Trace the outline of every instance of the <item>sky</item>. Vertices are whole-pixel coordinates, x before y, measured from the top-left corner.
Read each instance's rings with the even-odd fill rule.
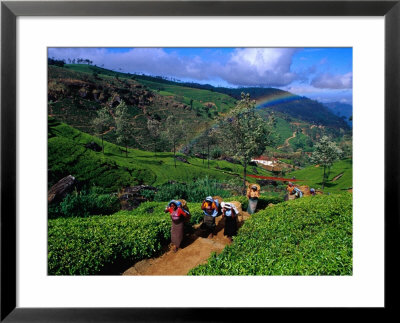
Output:
[[[117,71],[167,77],[185,81],[229,87],[271,87],[284,90],[322,102],[338,102],[352,104],[352,48],[216,48],[211,48],[48,48],[48,54],[49,58],[63,59],[68,63],[68,59],[82,58],[92,60],[94,65]]]

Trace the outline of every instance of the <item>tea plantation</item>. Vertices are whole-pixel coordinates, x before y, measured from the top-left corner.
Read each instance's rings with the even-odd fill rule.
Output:
[[[226,248],[220,255],[213,254],[207,264],[198,266],[190,271],[188,275],[352,275],[352,195],[346,192],[342,194],[314,196],[286,202],[270,207],[255,214],[247,221],[239,231],[238,236],[234,238],[234,243]]]
[[[128,157],[125,156],[125,151],[121,152],[121,147],[105,141],[105,154],[84,147],[89,143],[94,142],[101,145],[101,139],[82,132],[52,118],[49,118],[48,129],[48,186],[50,187],[62,178],[71,174],[80,182],[84,183],[90,187],[95,186],[100,187],[108,193],[119,191],[123,187],[144,184],[158,186],[167,183],[172,179],[178,182],[191,182],[207,176],[214,179],[226,181],[237,178],[243,174],[243,166],[223,160],[210,160],[208,168],[208,162],[195,157],[189,157],[179,153],[178,156],[185,158],[188,162],[177,161],[176,168],[172,152],[159,152],[155,157],[153,152],[128,148]],[[246,173],[267,176],[272,176],[272,173],[260,167],[255,168],[249,167]]]
[[[209,259],[207,264],[201,265],[191,270],[188,275],[352,275],[352,195],[347,193],[316,196],[276,204],[254,214],[240,229],[232,245],[227,246],[219,255],[213,254]],[[99,275],[105,267],[126,260],[132,262],[155,256],[160,252],[163,245],[169,244],[171,222],[168,214],[163,213],[167,202],[145,202],[133,211],[120,211],[110,216],[92,216],[84,218],[61,218],[49,220],[48,259],[48,275]],[[199,203],[187,203],[192,215],[190,224],[201,223],[202,214]]]
[[[161,250],[163,244],[169,243],[171,223],[169,215],[164,213],[165,202],[146,202],[133,211],[120,211],[111,216],[93,216],[85,218],[60,218],[48,221],[48,275],[89,275],[98,274],[105,266],[125,260],[136,261],[153,256]],[[199,223],[202,218],[200,203],[187,203],[192,215],[190,220],[191,224]]]

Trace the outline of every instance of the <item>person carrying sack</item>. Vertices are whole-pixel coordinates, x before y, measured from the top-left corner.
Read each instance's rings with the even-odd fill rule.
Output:
[[[247,212],[250,214],[254,214],[255,213],[258,202],[258,201],[260,194],[260,186],[257,184],[250,184],[247,190],[248,206]]]
[[[172,222],[171,227],[171,242],[173,245],[173,252],[177,252],[180,246],[183,239],[184,231],[184,226],[185,218],[187,214],[182,208],[182,203],[179,201],[171,200],[167,206],[164,211],[165,213],[169,212],[171,217]]]
[[[292,182],[289,182],[287,187],[288,195],[288,196],[293,195],[295,199],[300,198],[303,196],[303,192],[297,187],[294,186]]]
[[[201,228],[207,232],[209,238],[213,238],[215,234],[216,223],[215,219],[219,214],[219,205],[218,201],[216,201],[210,196],[208,196],[203,202],[201,206],[201,210],[202,209],[204,214],[203,221]]]
[[[232,237],[236,235],[237,233],[237,219],[238,211],[234,205],[230,203],[221,202],[222,212],[222,216],[225,220],[225,222],[224,235],[228,237],[229,241],[232,242]]]
[[[295,194],[296,199],[299,198],[301,198],[303,196],[303,192],[297,187],[295,187],[293,191],[294,196]]]

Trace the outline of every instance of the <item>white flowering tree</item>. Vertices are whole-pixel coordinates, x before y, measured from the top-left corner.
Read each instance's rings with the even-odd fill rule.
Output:
[[[315,149],[310,158],[312,163],[317,164],[323,167],[323,173],[322,188],[323,190],[325,185],[326,179],[326,169],[328,169],[332,166],[335,161],[339,159],[342,155],[342,150],[333,142],[331,142],[327,136],[323,136],[317,144],[314,145]]]
[[[238,103],[236,107],[231,111],[230,115],[223,119],[220,125],[220,130],[225,139],[227,152],[232,156],[237,158],[241,161],[244,168],[243,175],[243,191],[245,194],[246,188],[246,183],[247,167],[252,158],[261,155],[267,146],[271,143],[273,130],[272,119],[266,121],[257,113],[254,100],[250,100],[250,95],[242,93],[242,98]]]

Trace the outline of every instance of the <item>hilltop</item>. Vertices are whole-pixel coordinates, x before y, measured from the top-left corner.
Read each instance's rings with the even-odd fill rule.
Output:
[[[250,93],[251,97],[257,100],[259,114],[267,119],[273,113],[276,119],[276,139],[273,147],[288,150],[312,151],[313,144],[324,134],[328,134],[340,141],[344,134],[348,134],[351,130],[343,119],[335,115],[327,108],[315,101],[273,88],[241,88],[235,89],[172,81],[157,77],[117,72],[86,64],[67,64],[63,66],[49,65],[48,94],[48,105],[49,115],[86,133],[96,135],[92,122],[100,108],[106,107],[113,116],[115,109],[122,101],[128,106],[129,119],[134,133],[128,145],[129,147],[144,150],[171,151],[171,143],[161,137],[157,140],[156,147],[151,139],[151,132],[147,126],[149,120],[158,120],[160,133],[166,130],[165,120],[170,115],[176,115],[185,123],[185,135],[177,142],[180,149],[190,150],[195,142],[223,116],[227,114],[236,104],[241,92]],[[104,135],[104,139],[112,143],[116,143],[116,135],[112,127]],[[283,146],[287,139],[293,137],[294,131],[297,135],[287,145]],[[195,147],[194,153],[200,149]]]
[[[346,121],[349,125],[350,126],[352,126],[352,120],[350,120],[353,114],[353,109],[352,105],[344,103],[338,102],[330,102],[328,103],[324,103],[324,105],[330,109],[333,113],[341,118]]]
[[[228,95],[236,100],[240,100],[242,92],[249,93],[251,98],[257,101],[258,109],[264,109],[269,108],[269,110],[282,113],[287,115],[294,119],[298,119],[311,124],[315,124],[340,129],[349,130],[348,125],[340,118],[340,114],[334,113],[324,105],[319,102],[303,96],[296,95],[286,91],[274,88],[254,87],[243,87],[237,88],[215,87],[209,84],[187,83],[182,83],[166,80],[160,77],[140,76],[140,75],[135,78],[146,82],[161,83],[170,85],[190,87],[197,89],[201,89]]]
[[[105,106],[109,109],[111,116],[115,111],[115,107],[123,101],[127,104],[131,123],[134,135],[129,144],[130,147],[146,150],[150,150],[150,132],[147,128],[147,121],[151,119],[159,121],[161,130],[165,130],[165,120],[171,114],[178,115],[187,127],[185,131],[185,136],[179,144],[184,144],[190,141],[212,125],[217,117],[235,106],[236,100],[226,95],[215,93],[208,91],[182,87],[164,86],[150,82],[139,82],[131,75],[113,72],[89,65],[77,64],[72,64],[62,67],[49,65],[48,95],[49,105],[49,115],[89,134],[96,134],[91,122],[96,116],[96,111]],[[111,131],[105,135],[105,140],[116,143],[115,133]],[[160,140],[158,149],[168,148],[168,142]]]

